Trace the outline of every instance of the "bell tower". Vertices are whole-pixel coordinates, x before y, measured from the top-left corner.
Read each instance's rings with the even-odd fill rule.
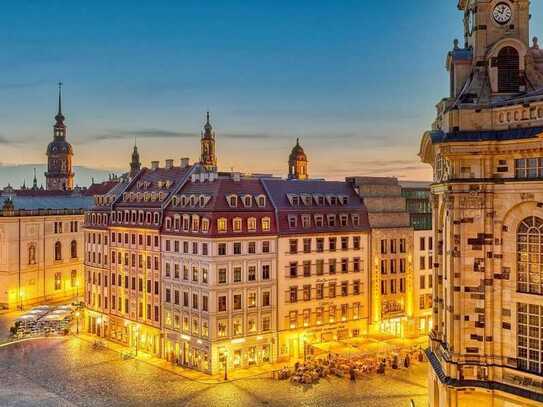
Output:
[[[72,190],[74,185],[74,173],[72,169],[72,164],[73,150],[71,145],[66,140],[67,129],[64,122],[65,118],[62,112],[62,92],[61,94],[62,82],[59,83],[58,106],[58,111],[55,117],[55,123],[53,128],[54,132],[54,140],[48,145],[47,152],[48,161],[47,172],[45,172],[47,190],[57,190],[61,191]]]
[[[205,123],[201,138],[201,157],[200,162],[205,169],[206,170],[212,172],[217,171],[217,160],[215,152],[215,133],[213,132],[213,128],[210,122],[210,114],[211,113],[207,112],[206,117],[206,123]]]
[[[464,49],[459,48],[459,42],[455,42],[454,48],[449,55],[447,66],[451,74],[451,97],[458,96],[464,87],[465,82],[471,75],[473,87],[464,93],[470,98],[477,96],[490,99],[493,95],[504,94],[514,94],[528,90],[532,85],[526,76],[526,57],[529,47],[530,0],[459,0],[458,7],[464,14]]]

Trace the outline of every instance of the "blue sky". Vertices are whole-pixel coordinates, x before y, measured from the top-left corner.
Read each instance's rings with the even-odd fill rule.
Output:
[[[287,155],[298,136],[309,157],[311,175],[340,179],[348,175],[395,175],[402,178],[430,179],[430,172],[417,158],[420,134],[430,126],[438,100],[448,93],[448,79],[443,63],[455,37],[462,38],[462,15],[456,8],[456,0],[377,1],[165,1],[141,2],[115,1],[5,2],[0,15],[0,147],[2,164],[43,163],[45,148],[52,136],[51,127],[56,106],[56,81],[64,81],[64,109],[77,165],[120,171],[127,168],[133,138],[137,136],[143,162],[188,156],[195,161],[199,153],[198,137],[206,109],[211,109],[221,169],[285,174]],[[532,29],[534,35],[541,33],[541,3],[534,1]]]

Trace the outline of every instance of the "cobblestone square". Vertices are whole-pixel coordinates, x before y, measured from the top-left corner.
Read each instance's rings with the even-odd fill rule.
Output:
[[[427,406],[426,365],[415,365],[408,370],[388,371],[385,376],[372,375],[351,384],[347,379],[328,378],[311,387],[295,386],[286,381],[278,381],[267,378],[247,379],[212,385],[189,380],[139,360],[121,360],[118,353],[110,350],[94,350],[89,342],[70,337],[66,338],[30,341],[0,348],[0,405],[8,407],[33,406],[209,406],[328,406],[332,405],[351,406],[408,406],[412,398],[418,406]]]

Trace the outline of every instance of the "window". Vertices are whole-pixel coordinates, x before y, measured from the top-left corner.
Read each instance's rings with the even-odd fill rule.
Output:
[[[317,238],[316,241],[316,248],[317,252],[321,253],[324,252],[324,239],[322,238]]]
[[[62,260],[62,249],[61,242],[57,241],[55,244],[54,250],[55,254],[55,260],[58,261]]]
[[[507,45],[506,47],[502,48],[498,54],[496,63],[498,72],[498,92],[503,93],[514,93],[519,91],[520,83],[520,72],[519,55],[516,49]]]
[[[391,254],[395,254],[397,251],[397,241],[395,239],[391,239],[393,240],[390,240],[390,252]]]
[[[344,296],[348,296],[348,283],[347,281],[343,281],[341,284],[341,295]]]
[[[312,240],[309,238],[304,238],[303,241],[303,249],[304,253],[311,253],[311,244]]]
[[[242,222],[241,218],[234,218],[233,221],[233,231],[236,232],[241,232],[242,230]]]
[[[360,272],[361,269],[360,264],[360,258],[356,257],[354,258],[353,259],[353,271],[356,272]]]
[[[268,291],[264,291],[262,294],[262,305],[263,307],[267,307],[271,305],[271,300],[270,302],[271,297],[271,293]]]
[[[421,275],[419,279],[419,287],[420,289],[424,289],[426,288],[425,285],[425,276],[423,275]]]
[[[227,308],[227,305],[226,296],[223,295],[218,297],[218,311],[221,312],[225,312]]]
[[[242,308],[242,295],[240,294],[235,294],[233,297],[233,309],[236,310],[241,310]]]
[[[268,241],[263,241],[262,244],[262,253],[269,253],[270,251],[270,242]]]
[[[304,285],[303,288],[303,300],[306,301],[310,301],[311,299],[311,285]]]
[[[271,328],[271,319],[269,316],[265,316],[263,317],[262,318],[262,331],[264,331],[265,332],[270,330]]]
[[[227,219],[223,218],[221,218],[217,220],[217,228],[218,232],[226,232],[227,230]]]
[[[292,254],[296,254],[298,251],[298,240],[296,239],[290,239],[289,242],[289,253]]]
[[[247,306],[251,308],[257,307],[256,306],[256,292],[250,292],[248,293],[247,302]]]
[[[336,259],[330,259],[329,262],[329,274],[336,274]]]
[[[304,277],[310,277],[311,275],[311,261],[304,261],[303,264],[303,273]]]
[[[519,292],[542,295],[543,293],[543,265],[541,259],[543,252],[543,242],[542,238],[543,224],[543,220],[537,217],[532,216],[525,219],[520,223],[517,232],[517,289]]]
[[[266,217],[262,218],[262,230],[265,231],[270,231],[271,227],[271,221],[269,217]]]
[[[302,215],[301,218],[302,222],[302,226],[305,230],[306,229],[311,227],[311,219],[310,215]]]
[[[220,268],[218,271],[218,280],[219,284],[226,284],[227,280],[227,272],[226,268]]]
[[[400,253],[406,253],[406,240],[404,239],[400,239]]]
[[[515,174],[516,178],[536,178],[543,177],[543,158],[530,158],[526,159],[515,159]]]
[[[543,334],[541,333],[543,326],[543,306],[519,303],[517,306],[517,361],[519,369],[536,374],[543,374],[543,350],[541,347],[541,342],[543,339]]]
[[[329,251],[334,251],[336,250],[337,240],[335,237],[333,238],[329,238]]]
[[[241,282],[242,280],[242,272],[241,267],[234,267],[233,274],[233,282]]]
[[[354,236],[353,239],[353,249],[358,250],[360,250],[361,246],[360,244],[361,240],[359,236]]]
[[[269,280],[270,278],[270,265],[263,265],[262,268],[262,280]]]
[[[387,268],[388,263],[387,260],[383,259],[380,262],[380,270],[382,275],[384,275],[388,274],[388,266]]]
[[[219,256],[223,256],[226,255],[226,243],[219,243],[218,246],[218,252]]]
[[[247,219],[247,229],[250,231],[256,231],[256,218],[252,217]]]
[[[355,280],[354,282],[353,280],[353,295],[359,295],[360,293],[360,282],[359,280]]]
[[[425,237],[420,237],[419,242],[419,247],[420,251],[425,251]]]
[[[336,283],[334,282],[330,282],[329,285],[329,298],[335,298],[336,296]]]
[[[419,269],[421,270],[425,270],[426,268],[426,258],[425,256],[421,256],[419,259]]]
[[[55,277],[54,284],[55,290],[60,290],[62,287],[62,274],[61,272],[57,272],[55,273]]]
[[[387,254],[387,241],[383,239],[383,241],[382,239],[380,243],[381,249],[381,254]]]
[[[227,321],[218,321],[218,335],[219,337],[223,337],[227,336]]]
[[[316,286],[316,299],[320,300],[324,298],[324,284],[322,283],[317,283]]]
[[[289,291],[289,295],[290,303],[296,303],[297,301],[297,296],[298,288],[296,287],[290,287]]]
[[[346,258],[342,258],[341,261],[341,271],[342,273],[346,273],[348,272],[348,268],[349,260]]]
[[[297,220],[296,216],[292,215],[290,215],[289,217],[288,215],[288,220],[289,228],[294,229],[296,228],[297,224]]]
[[[292,278],[296,278],[297,276],[298,263],[296,262],[291,262],[289,266],[289,276]]]
[[[320,259],[316,260],[316,274],[319,275],[323,275],[324,273],[324,260]]]
[[[256,266],[250,266],[248,267],[248,271],[247,280],[250,281],[256,281]]]

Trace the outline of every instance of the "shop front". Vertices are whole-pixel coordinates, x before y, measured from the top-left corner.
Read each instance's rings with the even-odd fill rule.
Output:
[[[167,330],[166,332],[165,349],[164,358],[170,362],[177,365],[190,368],[201,371],[206,373],[210,373],[210,346],[208,342],[201,339]]]
[[[262,365],[272,363],[276,360],[274,349],[276,341],[273,335],[259,336],[251,337],[234,339],[230,341],[224,341],[213,344],[213,354],[215,358],[212,364],[212,372],[217,373],[225,370],[225,363],[227,364],[226,369],[244,369]]]

